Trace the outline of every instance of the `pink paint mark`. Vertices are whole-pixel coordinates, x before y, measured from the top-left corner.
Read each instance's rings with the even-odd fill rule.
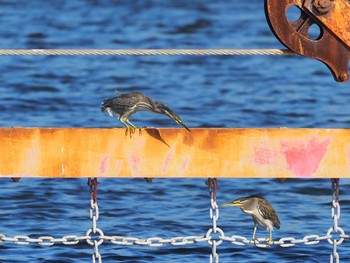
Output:
[[[165,173],[167,171],[171,161],[174,155],[174,151],[172,148],[167,155],[166,155],[163,163],[162,172]]]
[[[276,162],[277,155],[276,152],[270,149],[263,147],[254,147],[254,163],[258,164],[259,165],[265,165],[276,164],[277,160]]]
[[[183,171],[187,170],[189,163],[190,159],[189,157],[185,157],[183,160],[182,164],[181,165],[181,172],[185,172]]]
[[[309,177],[313,175],[317,170],[320,162],[323,158],[326,153],[328,146],[330,142],[330,138],[323,141],[318,140],[315,138],[313,138],[305,143],[285,142],[281,142],[281,146],[285,158],[287,163],[287,169],[294,173],[296,176],[303,177]]]
[[[100,164],[100,173],[103,174],[105,173],[108,167],[108,156],[104,156]]]
[[[140,160],[140,158],[136,156],[131,156],[131,160],[129,161],[131,161],[131,165],[132,169],[134,172],[138,171]]]

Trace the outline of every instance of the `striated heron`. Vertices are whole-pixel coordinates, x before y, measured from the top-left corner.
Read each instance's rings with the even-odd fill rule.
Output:
[[[273,242],[272,235],[273,227],[280,229],[280,221],[275,211],[269,202],[263,198],[259,196],[250,196],[248,197],[239,198],[233,201],[228,203],[222,204],[222,206],[234,206],[238,207],[245,213],[251,215],[254,221],[254,230],[252,239],[255,243],[256,238],[255,237],[257,229],[257,224],[260,226],[269,230],[270,236],[265,240],[269,244]]]
[[[107,112],[111,116],[115,115],[119,116],[119,120],[129,131],[129,129],[133,132],[137,127],[131,123],[129,119],[131,115],[138,111],[147,110],[156,113],[162,114],[167,116],[174,121],[182,126],[187,130],[190,131],[188,127],[183,123],[179,116],[166,105],[161,102],[152,100],[152,99],[139,92],[128,92],[130,93],[120,94],[116,97],[111,98],[103,100],[101,107],[102,112]]]

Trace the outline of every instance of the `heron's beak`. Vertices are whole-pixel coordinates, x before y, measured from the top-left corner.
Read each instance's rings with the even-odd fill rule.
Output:
[[[233,206],[235,205],[231,202],[232,203],[226,203],[219,205],[222,206]]]
[[[183,123],[181,119],[177,118],[175,118],[172,116],[171,118],[177,123],[182,126],[188,131],[191,132],[189,128]]]
[[[222,204],[219,206],[238,206],[238,207],[242,204],[238,201],[237,200],[227,203]]]
[[[184,127],[187,131],[191,132],[190,130],[182,121],[177,115],[176,113],[172,114],[171,112],[166,111],[163,113],[180,125]]]
[[[179,124],[184,127],[187,131],[191,132],[189,128],[181,121],[177,121],[178,123]]]

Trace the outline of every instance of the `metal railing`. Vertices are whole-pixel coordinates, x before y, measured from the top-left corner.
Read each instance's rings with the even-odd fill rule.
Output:
[[[315,234],[304,236],[303,238],[285,237],[275,240],[271,243],[267,243],[265,238],[258,238],[254,241],[239,235],[226,236],[224,232],[219,226],[219,207],[216,201],[216,197],[218,189],[216,178],[209,178],[207,182],[210,196],[210,201],[209,216],[212,224],[205,234],[171,237],[167,238],[157,237],[149,237],[145,238],[113,235],[106,235],[101,228],[98,227],[99,213],[99,208],[97,198],[97,187],[99,183],[96,178],[88,180],[90,191],[90,219],[93,225],[86,231],[85,235],[67,235],[60,237],[46,236],[42,236],[35,238],[25,235],[16,235],[12,237],[0,233],[0,243],[13,243],[19,245],[29,245],[48,246],[61,245],[72,246],[84,243],[93,247],[92,262],[102,262],[102,256],[99,252],[99,247],[108,243],[118,246],[134,246],[137,250],[137,246],[160,247],[168,245],[173,246],[184,246],[199,243],[212,246],[212,251],[209,257],[209,262],[219,262],[219,254],[218,249],[223,242],[229,242],[233,245],[238,246],[245,246],[250,245],[262,248],[268,248],[272,246],[278,246],[288,248],[301,244],[310,246],[315,245],[321,242],[327,242],[332,245],[330,256],[330,262],[340,262],[340,256],[337,251],[338,246],[342,245],[346,241],[350,241],[350,236],[339,226],[339,222],[341,209],[339,202],[339,179],[332,179],[332,214],[333,224],[324,235],[319,235]]]

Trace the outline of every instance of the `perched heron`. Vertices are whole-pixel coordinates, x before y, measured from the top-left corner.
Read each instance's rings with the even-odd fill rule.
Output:
[[[275,211],[269,202],[263,198],[259,196],[250,196],[248,197],[239,198],[233,201],[228,203],[222,204],[222,206],[234,206],[238,207],[245,213],[251,215],[254,221],[254,230],[252,239],[255,243],[256,238],[255,237],[257,229],[257,224],[260,226],[269,230],[270,236],[266,240],[268,244],[273,243],[272,235],[273,227],[280,229],[280,222],[278,217]]]
[[[187,130],[190,131],[188,127],[183,123],[179,116],[166,105],[161,102],[152,100],[152,99],[139,92],[128,92],[130,93],[120,94],[116,97],[105,99],[102,103],[101,108],[102,112],[107,112],[111,116],[115,115],[119,116],[119,121],[129,130],[134,131],[137,127],[131,123],[129,119],[131,115],[138,111],[145,110],[157,113],[166,115],[171,119],[182,126]]]

